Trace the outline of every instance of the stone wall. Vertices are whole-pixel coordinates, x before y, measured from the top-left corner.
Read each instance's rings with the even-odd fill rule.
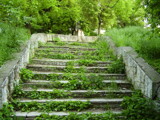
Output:
[[[38,41],[43,42],[47,41],[47,35],[43,34],[34,34],[30,37],[32,38],[24,44],[23,44],[21,48],[21,52],[14,54],[14,59],[11,60],[6,62],[0,69],[0,108],[2,107],[3,103],[7,102],[9,97],[13,90],[15,85],[19,83],[19,73],[20,69],[25,67],[29,61],[29,58],[33,56],[34,54],[35,48],[39,47],[38,46]]]
[[[110,47],[118,57],[122,57],[124,61],[126,70],[127,77],[128,77],[130,81],[133,85],[135,89],[140,89],[143,94],[147,97],[153,99],[160,98],[160,74],[153,69],[148,63],[146,63],[144,59],[138,56],[138,55],[134,50],[133,48],[129,47],[116,47],[112,40],[108,37],[105,37],[105,38],[109,44]]]

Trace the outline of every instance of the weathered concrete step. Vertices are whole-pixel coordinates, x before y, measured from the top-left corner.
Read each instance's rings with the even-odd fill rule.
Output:
[[[73,61],[75,66],[79,66],[78,61],[80,60],[76,59],[78,60],[70,60],[56,59],[33,59],[32,62],[32,64],[36,64],[47,65],[53,65],[57,66],[55,65],[60,66],[65,66],[69,63],[67,62],[72,62]],[[93,63],[88,65],[89,66],[94,66],[92,65],[96,66],[103,67],[111,64],[113,61],[94,61]]]
[[[45,49],[38,49],[36,50],[37,54],[36,52],[37,55],[42,52],[45,53],[72,53],[74,55],[84,55],[87,53],[81,52],[78,50],[79,51],[75,50],[59,50]],[[93,52],[92,54],[94,54]]]
[[[73,71],[77,73],[78,72],[79,74],[79,71],[83,69],[83,71],[90,73],[90,72],[95,73],[101,72],[102,73],[107,73],[107,71],[109,67],[94,67],[96,66],[88,67],[82,67],[76,66],[72,68],[74,69],[70,68],[72,69],[67,69],[67,66],[58,66],[48,65],[34,64],[29,64],[31,65],[27,65],[27,68],[34,71],[44,71],[59,72],[72,72],[70,71],[74,72]]]
[[[33,102],[42,104],[43,105],[47,105],[47,106],[52,103],[53,104],[57,102],[59,102],[63,104],[63,103],[68,102],[79,102],[77,103],[81,102],[83,103],[83,102],[87,103],[85,102],[89,103],[89,104],[87,108],[85,108],[85,110],[92,109],[97,109],[101,108],[105,110],[112,109],[110,110],[117,109],[121,110],[122,109],[120,105],[122,103],[123,99],[121,98],[115,98],[111,99],[103,98],[74,98],[70,99],[71,98],[67,99],[40,99],[42,100],[34,99],[33,100],[27,99],[20,99],[18,102],[18,104],[24,103],[22,104],[31,103],[33,104]],[[72,109],[71,111],[76,111],[76,109]],[[60,110],[58,111],[62,111],[64,110]],[[106,107],[107,104],[107,109]],[[34,105],[33,107],[35,107]]]
[[[101,97],[110,98],[120,98],[125,96],[129,96],[134,92],[131,90],[126,90],[128,89],[124,90],[120,89],[118,90],[69,90],[71,91],[67,90],[63,90],[64,93],[65,92],[69,92],[68,96],[72,97],[73,98],[80,98],[78,97],[85,98],[98,98],[96,97],[101,98]],[[23,88],[23,91],[27,93],[32,92],[37,92],[37,94],[40,92],[42,92],[46,94],[50,94],[51,93],[55,90],[61,90],[63,89],[44,89],[40,88],[42,89],[39,88],[35,90],[36,89],[28,88]],[[52,95],[53,97],[51,98],[54,98],[54,96]]]
[[[53,115],[60,116],[67,116],[71,114],[71,113],[75,113],[79,115],[89,113],[87,112],[91,112],[93,114],[100,114],[104,113],[111,112],[114,114],[120,114],[123,112],[121,111],[116,110],[114,111],[106,111],[99,109],[97,110],[89,111],[75,112],[48,112],[50,113],[46,112],[48,113],[40,112],[35,112],[37,111],[33,112],[23,112],[17,111],[15,112],[15,116],[18,117],[25,118],[25,120],[34,120],[34,118],[40,116],[41,114],[45,114],[53,116]]]
[[[48,48],[51,49],[49,48],[53,49],[57,49],[56,50],[58,49],[65,50],[76,50],[89,51],[94,51],[97,49],[93,48],[79,47],[75,46],[77,47],[73,47],[61,46],[55,46],[50,45],[46,46],[40,46],[39,50],[40,49],[46,50],[44,49]]]
[[[93,42],[89,42],[85,41],[82,42],[78,41],[74,42],[76,41],[60,41],[66,43],[68,45],[72,45],[77,44],[84,45],[93,44]],[[48,42],[49,44],[52,43],[53,44],[58,42],[56,41],[47,41],[46,45]]]
[[[119,98],[115,99],[110,99],[102,98],[104,99],[100,98],[101,99],[97,98],[91,98],[93,99],[89,98],[91,99],[77,98],[73,98],[75,99],[49,99],[37,100],[23,99],[18,102],[26,102],[24,103],[29,102],[36,102],[40,103],[51,102],[61,102],[74,101],[89,102],[93,104],[113,104],[113,103],[117,104],[118,102],[118,104],[122,102],[124,100]]]
[[[50,74],[54,75],[53,74],[57,76],[58,79],[65,79],[66,77],[66,73],[54,72],[46,72],[40,71],[42,72],[37,71],[33,71],[34,77],[33,79],[45,79],[43,80],[47,79],[48,75],[52,75]],[[89,77],[93,75],[99,76],[104,78],[104,79],[109,80],[116,79],[114,80],[119,79],[121,80],[126,79],[126,75],[124,74],[112,74],[98,73],[85,73],[86,76]],[[77,78],[82,75],[79,73],[71,73],[70,75],[76,78]]]
[[[58,87],[63,88],[64,84],[66,84],[70,82],[71,81],[65,80],[59,80],[52,82],[54,81],[42,80],[32,80],[27,83],[23,83],[22,85],[26,88],[27,87],[32,87],[34,86],[46,88],[53,88]],[[117,86],[119,88],[126,89],[131,88],[131,84],[125,80],[103,80],[103,82],[107,88],[108,87]],[[59,85],[57,86],[56,82],[57,84],[57,81]]]
[[[47,52],[36,52],[35,54],[35,58],[38,58],[36,57],[40,58],[44,58],[59,59],[73,59],[71,60],[78,59],[90,59],[95,60],[99,60],[102,59],[98,57],[99,53],[92,53],[94,52],[90,53],[82,53],[84,54],[79,53],[75,54],[71,53],[61,53]],[[111,60],[111,56],[108,54],[106,54],[105,57],[105,59],[109,59],[110,58]]]

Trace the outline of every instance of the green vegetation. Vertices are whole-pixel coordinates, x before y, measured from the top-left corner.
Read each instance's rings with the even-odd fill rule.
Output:
[[[21,98],[38,99],[46,99],[61,98],[70,98],[70,94],[72,93],[68,92],[67,92],[63,90],[59,90],[55,89],[52,91],[51,92],[37,91],[36,90],[34,91],[25,92],[23,91],[21,86],[16,86],[12,94],[12,98],[14,99]]]
[[[158,0],[138,0],[141,2],[147,7],[145,7],[146,15],[148,20],[151,25],[151,26],[154,30],[156,32],[160,32],[160,28],[158,28],[158,25],[160,25],[160,17],[159,12],[160,14],[160,7],[159,9],[160,3]]]
[[[14,27],[10,25],[2,23],[0,23],[0,66],[4,64],[6,61],[11,59],[14,58],[13,53],[18,52],[20,50],[20,46],[29,38],[29,34],[27,30],[25,29],[20,28],[18,27]]]
[[[62,102],[58,101],[54,101],[42,103],[36,102],[35,101],[31,102],[19,102],[14,100],[11,104],[13,105],[15,111],[16,109],[18,112],[18,110],[31,112],[32,111],[41,111],[45,112],[56,111],[67,111],[72,110],[81,111],[86,109],[90,107],[91,107],[91,103],[89,102],[73,101],[68,101]]]
[[[125,97],[123,102],[122,105],[123,109],[124,107],[123,115],[125,116],[125,120],[158,120],[160,119],[160,115],[155,108],[155,105],[152,100],[147,99],[149,98],[144,98],[142,94],[142,93],[138,92],[140,91],[133,93],[134,94],[130,97]]]
[[[106,29],[113,27],[123,27],[129,25],[141,25],[144,15],[144,9],[142,8],[138,8],[137,5],[137,1],[111,0],[75,0],[54,0],[50,1],[46,0],[41,1],[39,0],[31,0],[33,1],[27,0],[11,0],[13,1],[7,0],[1,0],[0,22],[6,22],[11,24],[14,26],[23,26],[27,28],[32,32],[30,33],[41,32],[46,32],[62,34],[76,34],[77,32],[77,28],[82,29],[85,33],[87,35],[97,35],[93,31],[96,29],[100,30],[101,28]]]
[[[14,120],[10,117],[13,115],[14,115],[14,110],[13,109],[14,107],[10,104],[6,104],[8,103],[4,104],[2,109],[0,109],[0,119],[3,120]]]
[[[121,59],[117,59],[117,60],[111,63],[111,65],[109,65],[109,67],[107,71],[107,73],[117,73],[124,74],[125,72],[125,66],[123,62],[122,57]]]
[[[36,118],[35,120],[45,120],[43,119],[52,120],[120,120],[120,118],[118,118],[118,115],[116,115],[110,112],[106,112],[108,113],[98,114],[94,114],[88,113],[79,115],[75,113],[71,113],[70,115],[66,116],[50,116],[46,114],[44,114]]]
[[[30,70],[23,68],[22,70],[21,68],[20,75],[22,82],[26,82],[30,81],[33,77],[34,76],[31,70]]]
[[[139,54],[141,56],[150,64],[159,72],[160,72],[160,65],[159,67],[160,61],[159,62],[160,56],[160,39],[159,41],[160,37],[159,34],[155,33],[152,33],[150,29],[145,29],[141,27],[125,27],[127,28],[119,29],[113,29],[107,32],[106,35],[110,36],[116,44],[118,46],[130,46],[134,48]]]

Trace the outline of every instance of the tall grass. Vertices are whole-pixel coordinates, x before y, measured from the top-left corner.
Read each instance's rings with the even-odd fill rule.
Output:
[[[6,62],[8,60],[12,59],[13,57],[13,53],[18,52],[20,49],[21,44],[25,42],[29,37],[29,34],[27,30],[23,28],[15,27],[12,26],[4,23],[0,23],[0,66]]]
[[[110,30],[106,32],[106,35],[110,36],[114,42],[115,42],[117,46],[130,46],[134,48],[139,54],[141,56],[148,62],[155,67],[156,70],[160,72],[160,65],[158,68],[158,64],[160,64],[160,35],[156,33],[153,33],[150,29],[146,29],[142,27],[132,26],[124,28],[117,29],[117,28]]]

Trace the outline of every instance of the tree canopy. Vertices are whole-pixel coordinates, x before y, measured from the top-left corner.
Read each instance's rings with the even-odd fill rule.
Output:
[[[0,22],[6,22],[12,24],[16,26],[23,26],[30,29],[31,33],[38,32],[50,32],[62,34],[75,34],[77,28],[82,29],[86,35],[93,35],[93,31],[96,29],[100,30],[101,29],[109,29],[113,27],[123,27],[131,25],[143,25],[143,21],[145,12],[143,7],[136,7],[140,0],[132,0],[134,1],[126,0],[17,0],[1,0],[0,5],[1,10],[0,11]]]

